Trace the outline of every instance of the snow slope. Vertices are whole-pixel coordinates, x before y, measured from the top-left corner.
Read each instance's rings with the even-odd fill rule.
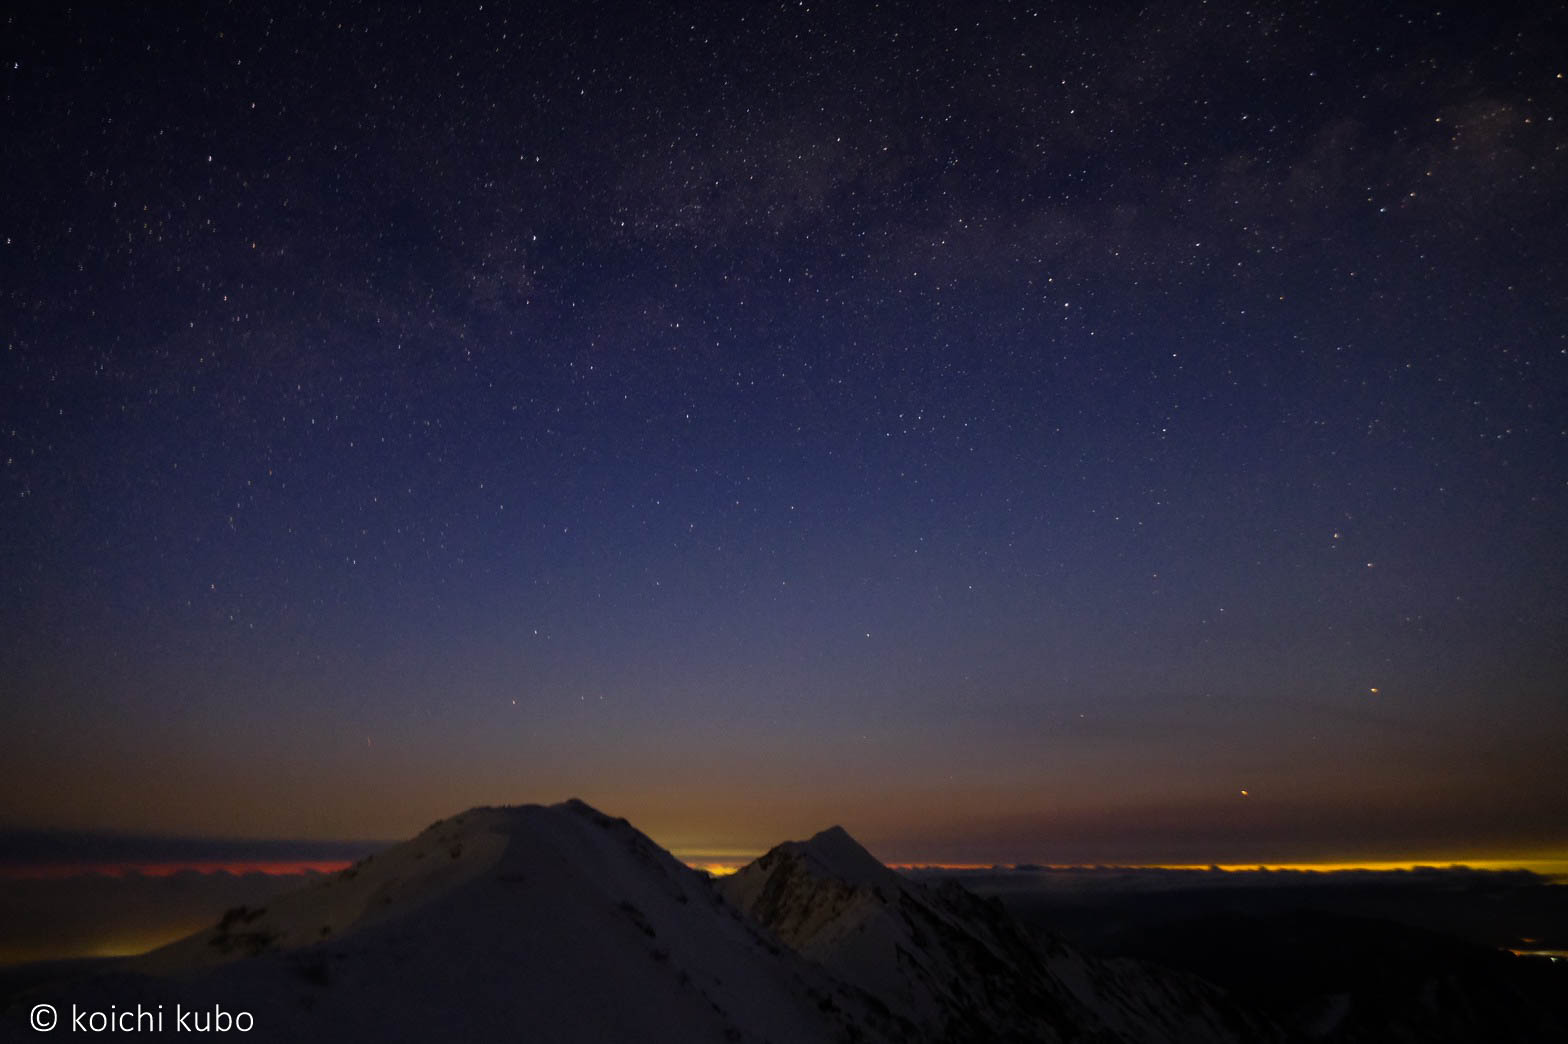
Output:
[[[279,898],[260,909],[231,911],[219,925],[90,980],[71,982],[9,1004],[4,1030],[20,1029],[31,1004],[43,999],[90,1008],[212,1005],[253,1014],[252,1040],[531,1041],[893,1041],[905,1035],[897,1022],[824,973],[771,941],[719,898],[706,877],[684,866],[633,828],[574,800],[557,806],[478,809],[436,824],[413,840],[377,854],[332,878]]]
[[[437,823],[415,838],[260,907],[231,909],[215,926],[139,958],[109,963],[6,999],[0,1038],[38,1039],[25,1025],[32,1004],[53,1003],[68,1022],[72,1010],[193,1009],[249,1013],[252,1041],[293,1041],[775,1042],[781,1044],[928,1042],[1267,1042],[1276,1032],[1201,981],[1134,962],[1091,960],[1056,941],[1034,937],[994,902],[980,899],[955,884],[928,889],[884,867],[840,828],[779,847],[719,884],[683,865],[628,824],[571,800],[561,805],[476,809]]]
[[[850,985],[860,987],[915,1023],[924,1039],[946,1041],[1038,1041],[1257,1042],[1279,1039],[1280,1033],[1262,1018],[1238,1009],[1218,989],[1195,978],[1132,961],[1105,961],[1082,955],[1058,940],[1035,938],[994,901],[982,900],[952,882],[934,889],[906,879],[880,864],[843,830],[835,827],[804,842],[784,843],[717,885],[726,898],[793,948]]]

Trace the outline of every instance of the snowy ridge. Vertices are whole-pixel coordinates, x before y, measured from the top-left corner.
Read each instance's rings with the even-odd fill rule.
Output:
[[[837,827],[807,841],[782,844],[718,885],[725,897],[788,944],[841,979],[868,992],[915,1023],[924,1039],[938,1041],[992,1040],[1043,1041],[1270,1041],[1282,1037],[1266,1020],[1237,1009],[1220,990],[1196,979],[1131,961],[1102,961],[1079,953],[1058,940],[1034,938],[995,901],[982,900],[953,883],[930,889],[884,867]]]
[[[839,827],[777,848],[721,884],[688,868],[627,823],[571,800],[559,805],[472,809],[332,876],[253,908],[236,907],[210,928],[150,954],[6,999],[0,1038],[35,1039],[24,1023],[34,1002],[101,1010],[206,1005],[250,1013],[255,1024],[247,1039],[311,1042],[361,1040],[774,1042],[778,1044],[1006,1041],[1269,1041],[1275,1036],[1265,1024],[1229,1008],[1214,987],[1130,962],[1098,962],[1031,936],[995,904],[953,885],[925,889],[881,865]]]
[[[691,870],[626,823],[575,801],[553,806],[479,809],[454,817],[335,876],[251,910],[230,911],[219,925],[104,974],[10,1001],[0,1034],[24,1030],[26,1010],[37,1000],[88,1007],[216,1004],[254,1014],[252,1040],[335,1041],[527,1040],[544,1042],[663,1041],[761,1042],[897,1041],[904,1036],[898,1020],[769,939],[719,898],[706,876]]]
[[[820,875],[833,877],[845,883],[863,887],[896,884],[901,878],[869,853],[842,826],[834,826],[815,835],[804,843],[787,842],[778,847],[784,852],[798,854]]]
[[[134,960],[133,965],[139,971],[158,973],[217,965],[268,951],[297,949],[420,907],[437,900],[496,867],[507,849],[509,818],[527,814],[522,810],[477,808],[451,819],[438,821],[414,839],[359,861],[353,866],[295,892],[282,895],[264,907],[231,909],[213,929],[175,942]]]

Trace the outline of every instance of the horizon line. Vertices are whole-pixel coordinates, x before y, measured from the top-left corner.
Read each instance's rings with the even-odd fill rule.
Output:
[[[342,841],[179,837],[24,830],[0,830],[0,834],[66,837],[78,843],[101,838],[115,845],[176,846],[174,851],[151,848],[88,855],[79,847],[75,851],[45,850],[24,857],[14,848],[0,863],[0,880],[63,878],[95,875],[165,877],[184,872],[282,876],[335,873],[352,865],[359,858],[402,841]],[[1568,847],[1523,852],[1516,849],[1493,855],[1422,854],[1400,858],[1337,858],[1269,860],[1152,861],[1065,861],[900,858],[880,861],[897,871],[998,872],[1065,872],[1103,870],[1242,873],[1247,872],[1307,873],[1376,872],[1466,869],[1493,872],[1525,870],[1558,883],[1568,883]],[[692,868],[718,876],[732,873],[766,853],[767,848],[684,846],[666,848],[675,859]]]

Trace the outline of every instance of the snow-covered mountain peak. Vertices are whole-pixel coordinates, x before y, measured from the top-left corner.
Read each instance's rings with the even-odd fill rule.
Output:
[[[419,835],[256,908],[234,907],[214,926],[163,949],[16,1001],[24,1006],[45,999],[99,1008],[202,1003],[252,1012],[266,1040],[499,1040],[524,1036],[566,1044],[616,1040],[876,1044],[992,1040],[1132,1042],[1271,1040],[1270,1029],[1229,1006],[1214,988],[1125,962],[1100,962],[1034,938],[996,902],[979,899],[957,885],[930,889],[883,866],[840,827],[779,846],[731,877],[715,881],[685,866],[628,823],[575,799],[558,804],[476,808],[433,824]]]
[[[834,826],[818,833],[805,842],[787,842],[779,848],[800,855],[817,874],[834,878],[845,883],[858,886],[883,884],[896,886],[900,878],[874,857],[841,826]]]
[[[413,838],[257,907],[232,908],[216,925],[92,980],[73,996],[111,1003],[203,1000],[254,1011],[259,1029],[266,1011],[268,1039],[496,1040],[524,1036],[568,1044],[614,1040],[831,1042],[907,1040],[906,1025],[851,987],[779,946],[722,900],[706,876],[685,866],[625,821],[573,799],[559,804],[477,808],[437,822]]]
[[[917,1029],[912,1039],[1061,1041],[1087,1038],[1102,1042],[1204,1041],[1227,1042],[1274,1040],[1273,1028],[1232,1010],[1212,987],[1153,969],[1093,960],[1053,938],[1034,937],[994,900],[983,900],[953,882],[930,888],[881,865],[842,828],[834,827],[806,841],[783,843],[717,885],[725,898],[791,948],[910,1020]]]

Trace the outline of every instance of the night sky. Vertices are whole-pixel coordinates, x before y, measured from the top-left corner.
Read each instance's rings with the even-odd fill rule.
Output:
[[[469,805],[585,798],[681,852],[747,852],[840,822],[889,859],[1211,862],[1515,857],[1568,850],[1568,149],[1568,17],[1544,4],[1482,12],[1438,5],[647,4],[279,5],[246,2],[143,11],[48,5],[2,22],[4,174],[0,224],[0,825],[229,837],[398,838]]]

